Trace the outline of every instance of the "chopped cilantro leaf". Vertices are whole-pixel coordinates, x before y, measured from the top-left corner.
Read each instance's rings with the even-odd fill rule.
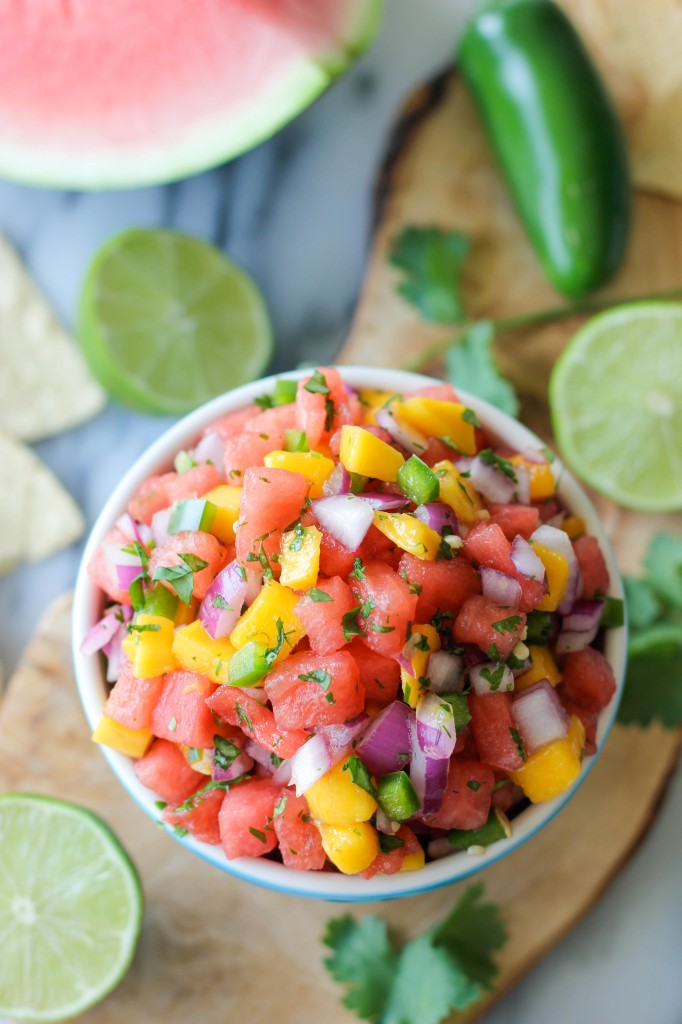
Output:
[[[299,520],[293,530],[294,536],[289,545],[289,550],[293,552],[297,552],[301,551],[306,534],[305,529]]]
[[[303,389],[310,393],[318,393],[324,395],[329,395],[330,391],[325,377],[320,370],[316,369],[307,382],[303,385]]]
[[[470,408],[465,408],[462,414],[462,420],[475,428],[480,428],[481,426],[480,422],[474,410]]]
[[[513,727],[509,727],[509,731],[518,753],[522,761],[526,761],[526,757],[521,737],[519,731]]]
[[[478,456],[484,464],[497,469],[504,474],[507,478],[516,483],[517,478],[513,463],[506,459],[498,455],[489,448],[479,451]]]
[[[404,846],[404,841],[397,836],[380,833],[379,836],[379,845],[382,853],[389,853]]]
[[[423,589],[422,585],[414,582],[409,579],[405,570],[401,570],[400,573],[401,577],[403,578],[408,585],[410,594],[415,594],[420,595]]]
[[[268,394],[264,394],[253,399],[254,402],[260,409],[264,411],[273,407],[274,403],[272,396]]]
[[[365,580],[365,566],[364,566],[361,558],[358,556],[354,559],[353,568],[349,575],[353,576],[359,581]]]
[[[162,580],[170,583],[181,601],[189,606],[191,601],[194,585],[194,573],[206,568],[208,563],[204,560],[191,553],[178,553],[182,564],[168,567],[164,566],[157,567],[151,579],[155,582]]]
[[[341,620],[344,639],[348,642],[355,636],[363,636],[364,632],[358,621],[362,606],[358,605],[343,615]]]
[[[227,770],[233,762],[241,753],[241,749],[233,742],[217,734],[213,736],[214,743],[213,762],[220,770]]]
[[[315,669],[308,673],[297,676],[300,681],[309,681],[314,682],[321,686],[322,689],[326,691],[331,683],[331,676],[325,669]]]
[[[233,610],[232,606],[228,603],[222,595],[217,594],[212,602],[212,607],[231,611]]]
[[[161,627],[159,624],[146,624],[128,623],[127,627],[127,631],[140,633],[145,632],[156,632],[160,631]]]
[[[265,844],[266,842],[266,837],[264,832],[252,826],[249,826],[249,832],[262,843]]]
[[[504,619],[492,623],[492,628],[502,635],[506,633],[515,633],[522,622],[522,617],[518,615],[511,615]]]
[[[480,676],[487,681],[492,692],[496,692],[499,688],[503,679],[505,667],[504,664],[500,664],[493,670],[484,667],[480,669]]]
[[[474,779],[470,779],[466,784],[472,791],[477,792],[481,786],[482,783],[479,781]]]
[[[348,771],[353,782],[372,795],[376,797],[376,789],[373,783],[368,769],[358,756],[353,754],[348,759],[343,767],[343,771]]]
[[[312,588],[307,591],[307,595],[314,603],[327,602],[333,602],[334,599],[326,592],[318,588]]]

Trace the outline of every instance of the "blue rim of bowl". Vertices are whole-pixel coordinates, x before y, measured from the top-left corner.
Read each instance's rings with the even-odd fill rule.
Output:
[[[584,782],[600,755],[615,719],[623,685],[626,659],[627,627],[607,631],[605,651],[617,681],[617,691],[608,707],[601,712],[598,725],[596,753],[584,761],[579,776],[570,788],[549,803],[531,805],[512,821],[513,835],[487,847],[484,853],[470,856],[464,851],[430,863],[419,871],[367,879],[331,871],[298,873],[266,858],[240,858],[229,862],[220,847],[175,835],[170,826],[163,826],[169,836],[208,863],[240,879],[280,893],[335,902],[361,903],[415,896],[469,878],[517,850],[541,831],[562,809]],[[171,468],[175,452],[192,444],[202,429],[221,415],[244,406],[272,388],[279,377],[298,379],[311,371],[301,370],[267,377],[229,392],[198,408],[171,427],[135,461],[103,507],[88,538],[79,569],[74,596],[72,641],[75,672],[81,702],[91,729],[95,726],[108,692],[99,656],[87,658],[79,652],[82,639],[101,614],[102,596],[87,574],[87,565],[105,533],[124,510],[131,495],[150,474]],[[572,475],[556,457],[553,466],[560,498],[569,509],[586,520],[589,533],[597,537],[608,566],[611,582],[611,596],[623,598],[623,587],[615,556],[591,501]],[[460,399],[473,408],[490,434],[519,448],[546,448],[543,442],[526,427],[482,400],[457,388]],[[350,366],[337,368],[351,386],[403,392],[443,382],[432,377],[384,368]],[[151,819],[162,824],[154,794],[140,784],[133,772],[132,760],[103,745],[100,749],[120,783]]]

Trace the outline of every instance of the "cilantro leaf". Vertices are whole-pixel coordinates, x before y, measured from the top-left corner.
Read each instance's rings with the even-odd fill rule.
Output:
[[[406,275],[398,287],[399,294],[418,309],[426,320],[437,323],[455,324],[464,320],[464,307],[460,292],[460,280],[461,268],[470,250],[470,239],[459,231],[446,232],[434,227],[407,227],[393,241],[388,261]]]
[[[318,588],[314,587],[307,591],[306,596],[310,598],[314,603],[325,602],[333,602],[334,599],[326,592]]]
[[[492,628],[502,635],[506,633],[514,633],[522,623],[522,618],[518,615],[510,615],[510,616],[492,623]]]
[[[327,922],[326,930],[322,941],[334,951],[325,960],[325,965],[334,979],[348,985],[348,990],[342,1000],[343,1004],[362,1019],[374,1022],[380,1021],[392,989],[398,958],[389,940],[386,923],[375,916],[367,916],[358,924],[347,914]]]
[[[447,381],[484,399],[510,415],[515,416],[519,413],[520,404],[514,389],[510,382],[501,375],[492,351],[492,343],[494,336],[494,328],[491,322],[482,320],[474,324],[463,333],[459,341],[448,348],[445,361],[445,377]]]
[[[356,755],[352,755],[343,766],[343,771],[349,771],[352,781],[371,795],[376,797],[376,789],[373,783],[369,772],[363,761]]]
[[[161,580],[171,583],[179,599],[188,606],[191,602],[194,583],[194,573],[206,568],[208,562],[190,553],[179,553],[181,564],[170,566],[158,566],[153,574],[152,579],[155,583]]]
[[[682,538],[669,533],[657,533],[651,540],[644,563],[650,585],[660,598],[677,610],[682,611]]]
[[[482,462],[487,465],[497,469],[513,482],[516,483],[517,479],[513,464],[509,460],[497,455],[492,449],[488,448],[479,452],[478,455]]]
[[[481,903],[482,885],[469,887],[445,919],[407,943],[398,952],[389,938],[385,921],[370,915],[357,924],[348,914],[329,921],[322,941],[333,951],[324,963],[335,979],[348,987],[342,1001],[346,1007],[373,1024],[439,1024],[454,1010],[463,1010],[479,999],[490,986],[497,972],[492,956],[506,941],[507,935],[496,905]]]
[[[682,625],[662,625],[650,629],[633,638],[630,644],[625,686],[617,717],[622,723],[636,723],[645,726],[658,719],[664,726],[673,727],[682,723]]]

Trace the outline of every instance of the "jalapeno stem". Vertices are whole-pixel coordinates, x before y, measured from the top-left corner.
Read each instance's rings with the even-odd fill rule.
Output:
[[[458,334],[431,346],[422,353],[404,365],[403,369],[409,371],[419,371],[460,342],[466,331],[481,321],[489,322],[496,333],[507,333],[543,325],[576,316],[600,312],[622,303],[669,300],[682,300],[682,286],[678,288],[616,299],[593,299],[569,305],[542,310],[532,313],[494,319],[483,318],[466,320],[457,326]]]

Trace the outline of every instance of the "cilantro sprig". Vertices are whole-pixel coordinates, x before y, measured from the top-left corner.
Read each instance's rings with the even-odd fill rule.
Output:
[[[657,720],[667,727],[674,727],[682,723],[682,537],[667,533],[658,533],[651,540],[644,562],[645,576],[641,578],[626,576],[624,580],[630,633],[626,682],[618,714],[618,721],[646,726]]]
[[[208,565],[206,561],[191,553],[179,553],[180,564],[168,567],[164,566],[156,567],[151,580],[157,582],[162,580],[170,583],[180,600],[188,606],[191,602],[194,586],[194,574],[204,569]]]
[[[376,1024],[439,1024],[453,1011],[465,1009],[482,997],[491,987],[498,970],[493,958],[494,953],[505,944],[507,933],[496,905],[482,902],[483,885],[469,887],[444,919],[402,946],[397,946],[389,935],[385,921],[371,914],[358,923],[348,914],[328,921],[323,941],[332,951],[324,963],[334,979],[346,986],[343,1004],[360,1018]]]

